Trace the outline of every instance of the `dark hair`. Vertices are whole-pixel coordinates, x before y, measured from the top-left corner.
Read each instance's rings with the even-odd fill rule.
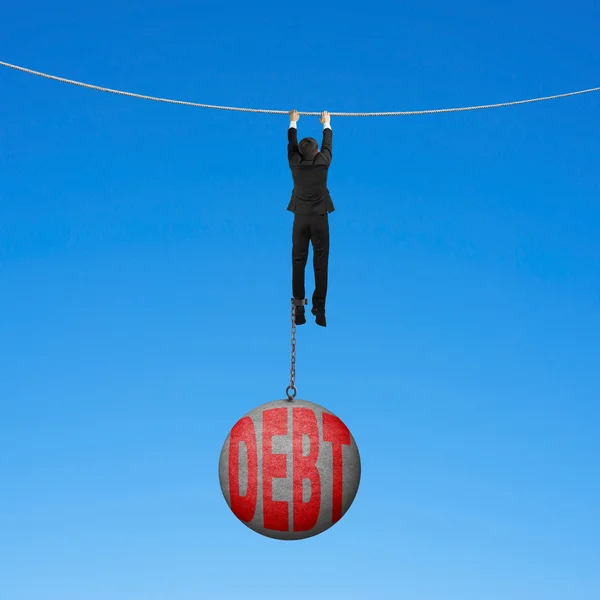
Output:
[[[316,140],[312,138],[308,137],[301,140],[299,144],[299,150],[304,158],[313,158],[318,152],[318,144]]]

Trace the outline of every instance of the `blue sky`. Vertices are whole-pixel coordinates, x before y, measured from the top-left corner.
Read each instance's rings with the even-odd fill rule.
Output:
[[[338,525],[316,538],[291,543],[262,538],[236,521],[222,497],[216,472],[221,445],[235,421],[259,404],[282,397],[288,382],[292,215],[285,210],[293,186],[286,156],[288,117],[180,107],[90,91],[1,68],[0,84],[0,597],[7,600],[183,600],[205,598],[404,598],[412,600],[585,600],[600,597],[599,440],[600,229],[598,132],[600,93],[517,107],[438,116],[332,118],[333,158],[328,182],[333,200],[327,330],[310,320],[298,333],[297,396],[324,405],[343,419],[358,442],[364,472],[355,503]],[[107,87],[216,105],[303,111],[376,112],[465,106],[524,99],[598,87],[600,9],[589,3],[507,2],[491,6],[473,2],[280,4],[150,2],[21,2],[5,5],[0,22],[0,60]],[[318,117],[300,117],[298,135],[322,138]]]

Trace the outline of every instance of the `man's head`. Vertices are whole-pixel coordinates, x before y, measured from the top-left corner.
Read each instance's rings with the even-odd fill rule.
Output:
[[[312,138],[308,137],[301,140],[299,144],[299,150],[302,156],[306,159],[313,159],[318,152],[318,144],[316,140]]]

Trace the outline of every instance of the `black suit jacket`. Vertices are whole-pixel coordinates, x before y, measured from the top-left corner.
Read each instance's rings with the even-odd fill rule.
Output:
[[[333,212],[335,209],[327,187],[327,179],[328,171],[332,158],[332,129],[324,128],[321,149],[313,158],[306,159],[300,154],[297,139],[297,131],[296,127],[289,127],[288,132],[288,159],[294,183],[292,194],[287,210],[297,214],[323,214]]]

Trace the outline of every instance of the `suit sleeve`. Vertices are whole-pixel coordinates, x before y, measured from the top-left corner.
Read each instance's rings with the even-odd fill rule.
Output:
[[[299,149],[297,139],[297,129],[294,127],[288,127],[288,161],[292,160],[296,154],[299,154]]]
[[[327,164],[330,164],[332,159],[332,129],[328,127],[323,130],[323,135],[321,147],[321,154],[326,158]]]

